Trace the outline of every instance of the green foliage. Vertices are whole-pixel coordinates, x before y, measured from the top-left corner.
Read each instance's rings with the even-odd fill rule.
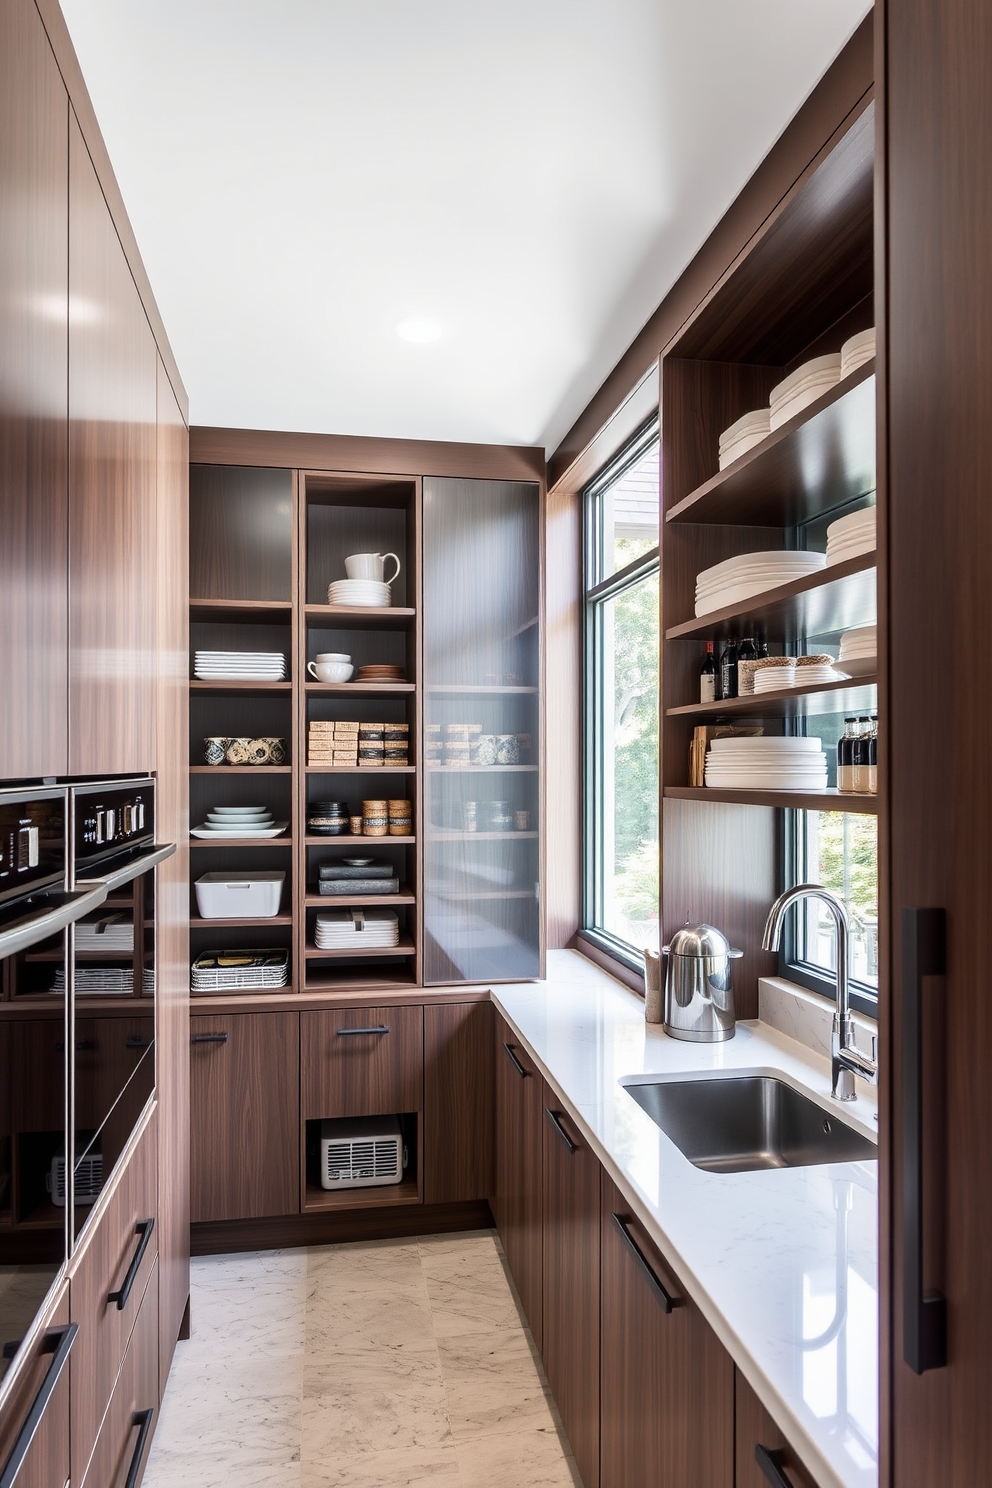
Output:
[[[644,841],[626,860],[617,875],[615,883],[618,903],[624,914],[633,920],[644,921],[655,919],[659,914],[660,880],[659,868],[660,864],[659,844],[656,836],[653,841]]]
[[[842,896],[845,891],[844,856],[845,821],[848,846],[848,877],[847,890],[851,907],[859,917],[876,919],[878,911],[877,825],[875,817],[848,815],[832,813],[819,813],[818,834],[819,864],[819,881]]]
[[[658,721],[659,585],[656,573],[619,597],[613,604],[614,642],[615,849],[618,872],[625,871],[628,861],[647,843],[653,843],[657,854],[658,828]],[[657,912],[657,892],[653,910]],[[654,872],[657,885],[657,863]]]

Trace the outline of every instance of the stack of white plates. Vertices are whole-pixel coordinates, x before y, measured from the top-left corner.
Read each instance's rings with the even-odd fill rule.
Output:
[[[876,354],[876,329],[872,327],[851,337],[842,345],[840,373],[841,379],[845,378],[866,362],[874,358]]]
[[[827,763],[818,738],[791,737],[781,738],[760,736],[719,738],[712,741],[704,762],[706,787],[730,789],[805,790],[825,789],[827,785]]]
[[[877,637],[875,624],[851,629],[844,633],[841,638],[839,663],[847,674],[853,676],[862,676],[875,672],[877,668]]]
[[[868,552],[873,552],[876,547],[876,508],[872,506],[852,513],[833,522],[827,527],[827,564],[832,565]]]
[[[695,615],[699,616],[806,576],[823,568],[826,562],[825,554],[802,551],[774,550],[742,554],[723,561],[697,575],[696,588]]]
[[[720,435],[718,465],[721,471],[763,440],[770,431],[770,410],[766,406],[745,414]]]
[[[399,943],[399,924],[396,912],[380,910],[358,911],[342,909],[316,916],[315,925],[315,945],[320,949],[390,947]]]
[[[391,584],[384,582],[360,579],[347,579],[331,583],[328,588],[328,603],[332,605],[354,607],[389,607],[391,603]]]
[[[194,659],[194,675],[199,680],[284,680],[286,673],[286,659],[282,653],[225,652],[217,651],[196,651]]]
[[[775,387],[770,394],[770,430],[774,431],[817,399],[841,379],[841,352],[835,352],[816,358],[804,364]]]
[[[190,831],[194,837],[202,838],[276,837],[286,830],[288,821],[276,822],[267,807],[215,807],[208,813],[206,821]]]
[[[798,658],[796,668],[796,685],[801,687],[832,682],[845,679],[845,672],[836,670],[832,663],[810,658]]]
[[[796,676],[795,662],[793,658],[783,658],[783,664],[763,667],[754,672],[754,692],[758,693],[777,690],[791,687],[795,684]]]
[[[133,921],[124,917],[123,912],[106,916],[96,920],[77,922],[75,929],[76,951],[109,955],[132,955],[134,947],[134,930]]]
[[[289,957],[286,949],[259,950],[229,950],[206,952],[193,961],[191,971],[191,992],[210,992],[281,987],[289,983]]]

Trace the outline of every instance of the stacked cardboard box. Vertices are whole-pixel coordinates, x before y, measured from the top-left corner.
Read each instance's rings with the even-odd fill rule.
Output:
[[[323,721],[312,721],[309,726],[308,747],[308,764],[312,766],[326,765],[331,766],[353,766],[358,764],[359,740],[359,724],[355,722]]]

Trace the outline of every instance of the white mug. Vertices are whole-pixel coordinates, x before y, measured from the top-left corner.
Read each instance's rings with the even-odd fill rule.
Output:
[[[401,571],[401,562],[395,553],[388,553],[384,555],[371,553],[358,553],[345,558],[345,567],[348,578],[353,579],[393,583]],[[394,573],[387,581],[384,576],[384,563],[391,557],[397,566]]]
[[[308,662],[308,672],[320,682],[327,683],[341,684],[349,681],[353,673],[353,665],[339,661],[337,662]]]
[[[318,653],[315,659],[318,664],[339,662],[347,664],[351,662],[352,658],[350,654],[338,653]]]

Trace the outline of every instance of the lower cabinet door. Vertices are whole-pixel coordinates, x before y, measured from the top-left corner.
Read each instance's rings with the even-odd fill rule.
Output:
[[[193,1016],[190,1021],[191,1222],[197,1223],[294,1214],[300,1209],[299,1014],[291,1011],[273,1013]]]
[[[70,1371],[67,1365],[77,1337],[70,1324],[69,1294],[67,1286],[50,1314],[46,1327],[34,1346],[31,1356],[18,1371],[18,1377],[0,1413],[0,1475],[13,1474],[17,1462],[16,1488],[63,1488],[70,1475],[69,1387]],[[40,1410],[40,1421],[35,1427],[35,1417]]]
[[[493,1006],[487,1002],[430,1004],[424,1007],[424,1195],[426,1203],[449,1203],[490,1198],[493,1189],[494,1107],[492,1046],[493,1040]]]
[[[497,1014],[495,1061],[496,1118],[496,1178],[492,1205],[498,1231],[516,1289],[539,1351],[542,1347],[543,1327],[543,1279],[544,1119],[542,1102],[543,1082],[528,1054],[516,1043],[510,1027]]]
[[[734,1368],[730,1357],[697,1308],[687,1299],[611,1180],[602,1172],[601,1484],[603,1488],[734,1488]]]
[[[544,1297],[543,1357],[549,1382],[585,1488],[598,1488],[600,1448],[600,1162],[542,1081],[544,1131],[545,1215],[543,1255]]]
[[[769,1488],[770,1483],[776,1488],[818,1488],[813,1478],[803,1466],[768,1412],[740,1373],[736,1370],[736,1471],[735,1488]]]
[[[147,1460],[148,1449],[159,1405],[158,1334],[158,1261],[148,1282],[122,1365],[83,1483],[83,1488],[129,1488],[140,1483]]]

